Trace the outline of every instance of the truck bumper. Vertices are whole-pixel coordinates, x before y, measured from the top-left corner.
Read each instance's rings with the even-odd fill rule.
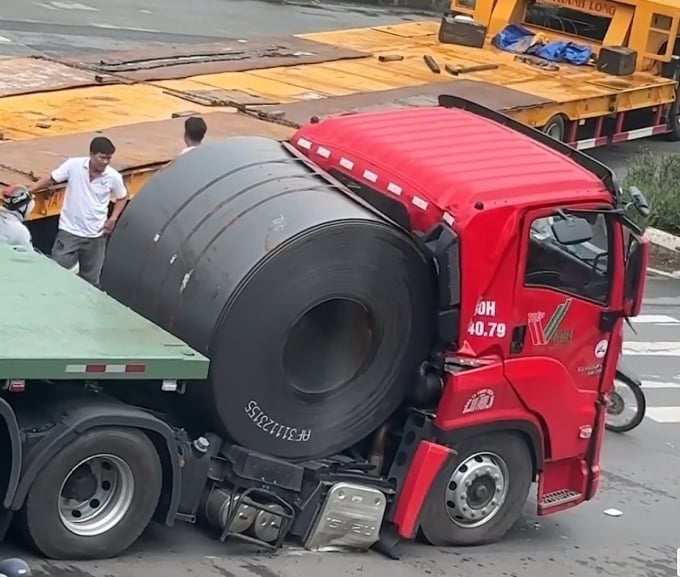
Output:
[[[397,526],[399,536],[405,539],[413,539],[417,532],[420,513],[431,486],[447,460],[453,453],[452,449],[445,446],[428,441],[421,441],[415,453],[401,491],[397,497],[393,519],[393,523]]]

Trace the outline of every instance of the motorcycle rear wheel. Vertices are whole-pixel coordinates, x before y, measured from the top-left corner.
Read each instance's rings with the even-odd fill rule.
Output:
[[[646,410],[646,399],[642,390],[637,384],[616,378],[614,384],[614,389],[611,394],[605,422],[605,428],[610,431],[618,433],[622,433],[630,431],[638,427],[644,418]],[[630,402],[634,400],[634,407]]]

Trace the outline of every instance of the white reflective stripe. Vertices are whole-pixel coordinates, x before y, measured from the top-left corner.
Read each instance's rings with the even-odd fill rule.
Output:
[[[595,148],[597,145],[597,140],[593,138],[589,139],[584,139],[576,142],[574,147],[578,150],[583,150]]]
[[[299,139],[298,137],[298,144],[300,147],[308,150],[312,148],[312,143],[308,140],[304,138],[300,137]]]
[[[331,155],[331,151],[325,147],[319,146],[317,149],[317,154],[322,157],[325,158],[329,158]]]
[[[425,200],[417,196],[414,196],[412,200],[412,204],[419,208],[423,210],[426,210],[428,206],[428,202]]]
[[[85,373],[86,371],[86,365],[66,365],[65,372],[68,373]]]
[[[453,226],[454,222],[455,221],[453,216],[448,213],[444,213],[442,218],[449,226]]]
[[[654,135],[654,127],[646,127],[644,128],[636,129],[628,131],[626,136],[628,140],[640,138],[645,138]]]
[[[632,341],[623,344],[623,355],[636,355],[659,356],[680,356],[680,342],[638,342]]]
[[[395,184],[391,182],[387,184],[387,191],[393,194],[398,196],[402,194],[402,188]]]
[[[339,162],[340,166],[348,170],[352,170],[354,166],[354,163],[350,160],[343,157],[342,157]]]
[[[364,170],[363,175],[363,177],[371,182],[375,183],[378,179],[378,175],[373,172],[368,170]]]
[[[106,365],[105,373],[124,373],[126,370],[126,365]]]

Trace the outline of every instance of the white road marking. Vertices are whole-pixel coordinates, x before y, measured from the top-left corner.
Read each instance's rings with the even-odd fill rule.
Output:
[[[669,278],[676,279],[680,278],[680,271],[674,271],[670,272],[654,268],[648,267],[647,271],[652,274]]]
[[[671,423],[680,423],[680,407],[647,407],[645,416],[650,419],[658,423],[662,423],[666,424]]]
[[[680,356],[680,342],[642,342],[630,341],[623,344],[623,355],[666,356]]]
[[[672,382],[653,381],[643,380],[642,383],[642,389],[680,389],[680,383]]]
[[[10,39],[6,37],[2,36],[0,36],[0,43],[4,43],[6,44],[14,42]]]
[[[93,11],[99,11],[98,8],[76,2],[65,2],[53,0],[49,2],[52,6],[59,9],[70,10]]]
[[[648,315],[642,314],[631,319],[634,324],[680,324],[680,320],[670,316],[666,315],[658,315],[650,314]]]
[[[157,33],[161,32],[159,30],[153,29],[133,27],[128,27],[122,28],[118,26],[105,23],[91,23],[90,26],[106,29],[112,29],[144,32]]]

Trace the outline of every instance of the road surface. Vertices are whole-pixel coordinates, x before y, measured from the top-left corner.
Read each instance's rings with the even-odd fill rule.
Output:
[[[416,545],[404,546],[402,561],[390,561],[378,555],[314,554],[298,549],[286,549],[274,558],[250,554],[247,549],[219,544],[196,528],[180,524],[172,529],[153,526],[136,546],[120,559],[93,563],[56,563],[33,560],[37,577],[311,577],[324,576],[409,577],[418,574],[453,577],[602,577],[667,577],[675,574],[676,547],[680,547],[678,516],[680,509],[680,363],[680,281],[651,276],[643,314],[635,323],[637,334],[627,331],[626,358],[645,381],[649,405],[648,416],[640,428],[626,435],[607,434],[603,459],[604,478],[598,498],[569,512],[539,520],[529,511],[504,542],[484,548],[443,550]],[[252,34],[272,35],[379,24],[418,19],[419,15],[403,12],[312,3],[257,2],[253,0],[201,0],[199,10],[196,2],[149,0],[142,4],[131,0],[84,0],[80,2],[25,0],[0,6],[0,56],[20,56],[36,52],[57,55],[72,51],[126,49],[162,42],[193,42]],[[680,145],[658,141],[644,141],[593,153],[621,174],[640,147],[647,147],[659,153],[680,151]],[[610,517],[603,512],[609,509],[621,510],[622,517]]]

